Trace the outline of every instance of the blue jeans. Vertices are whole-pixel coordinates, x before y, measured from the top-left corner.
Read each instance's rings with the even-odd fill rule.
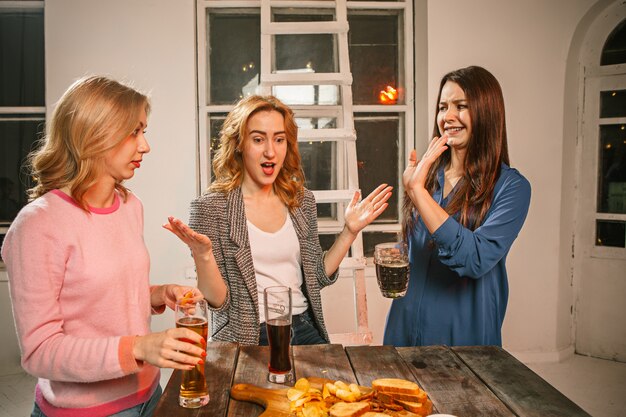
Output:
[[[324,344],[328,343],[321,335],[314,322],[308,310],[303,313],[292,317],[292,332],[291,345],[305,345]],[[260,327],[260,337],[259,346],[267,346],[268,342],[266,325],[263,323]]]
[[[151,417],[162,394],[162,389],[159,385],[149,400],[144,403],[135,406],[112,415],[109,417]],[[35,402],[34,408],[31,414],[31,417],[46,417],[46,416]]]

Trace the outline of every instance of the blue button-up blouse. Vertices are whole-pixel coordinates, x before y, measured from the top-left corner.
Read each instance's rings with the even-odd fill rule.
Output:
[[[518,171],[503,164],[494,191],[492,204],[482,224],[473,231],[462,226],[458,221],[459,215],[451,216],[431,235],[419,218],[414,231],[409,238],[410,266],[410,278],[408,290],[404,297],[393,301],[387,320],[384,336],[384,344],[400,346],[447,345],[452,346],[475,345],[502,345],[501,331],[508,300],[508,282],[505,264],[507,255],[525,220],[529,208],[531,192],[530,184]],[[448,204],[448,198],[443,199],[444,172],[442,168],[438,174],[439,189],[432,196],[443,208]]]

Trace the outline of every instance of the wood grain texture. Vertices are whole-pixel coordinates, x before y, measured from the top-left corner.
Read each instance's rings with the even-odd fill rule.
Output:
[[[404,361],[393,346],[354,346],[345,348],[355,375],[360,385],[371,387],[371,383],[374,379],[383,378],[400,378],[415,381],[414,377]]]
[[[254,403],[259,405],[264,409],[259,417],[291,417],[290,412],[290,402],[287,397],[287,388],[279,389],[270,389],[248,384],[237,384],[232,387],[231,392],[232,398],[238,401],[244,401]]]
[[[478,347],[457,347],[451,348],[460,358],[485,384],[489,386],[498,397],[502,401],[520,417],[590,417],[587,413],[510,354],[501,348],[493,346],[482,346]]]
[[[267,380],[268,374],[269,350],[269,346],[241,346],[239,352],[239,357],[233,381],[233,385],[243,383],[263,388],[274,389],[284,388],[284,385],[271,383]],[[229,405],[228,414],[229,417],[251,417],[260,416],[264,409],[262,406],[249,402],[235,400],[231,400]]]
[[[512,412],[476,376],[447,346],[427,346],[425,347],[397,348],[418,383],[428,394],[439,413],[446,413],[458,416],[515,416]]]
[[[340,380],[347,383],[355,383],[357,382],[351,367],[350,363],[342,345],[330,345],[293,346],[293,350],[294,366],[296,374],[296,378],[307,377],[312,377],[325,378],[333,381]]]
[[[237,360],[239,345],[234,343],[218,342],[209,342],[207,346],[207,356],[205,362],[205,376],[208,387],[210,399],[206,406],[195,409],[187,409],[179,406],[178,401],[181,379],[181,371],[177,370],[173,372],[154,413],[154,417],[168,417],[172,416],[189,417],[211,416],[220,417],[225,417],[229,401],[230,389]]]

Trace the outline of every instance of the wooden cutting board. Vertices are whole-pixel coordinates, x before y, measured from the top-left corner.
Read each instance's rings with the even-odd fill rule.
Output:
[[[281,389],[272,389],[264,388],[249,384],[236,384],[231,389],[231,397],[236,400],[252,402],[260,405],[266,409],[259,417],[290,417],[290,402],[287,396],[287,388]]]
[[[280,389],[273,389],[265,388],[250,384],[235,384],[231,389],[231,397],[236,400],[251,402],[262,406],[266,409],[259,417],[292,417],[290,413],[290,402],[287,396],[287,390],[291,387]],[[329,379],[314,377],[307,377],[312,387],[321,390],[326,382],[334,382]]]

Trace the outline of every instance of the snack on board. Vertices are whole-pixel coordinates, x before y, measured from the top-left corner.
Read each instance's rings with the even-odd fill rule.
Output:
[[[413,417],[422,417],[430,415],[432,411],[432,403],[425,392],[416,384],[410,381],[392,378],[378,379],[372,382],[372,389],[340,381],[319,383],[320,379],[317,379],[317,386],[321,387],[321,390],[311,386],[311,382],[305,378],[300,378],[293,387],[287,391],[287,396],[290,401],[290,409],[293,416],[298,417]]]
[[[425,392],[416,383],[402,379],[392,378],[382,378],[372,381],[372,386],[375,391],[375,397],[384,407],[399,406],[403,409],[421,416],[429,416],[432,412],[432,403]]]

